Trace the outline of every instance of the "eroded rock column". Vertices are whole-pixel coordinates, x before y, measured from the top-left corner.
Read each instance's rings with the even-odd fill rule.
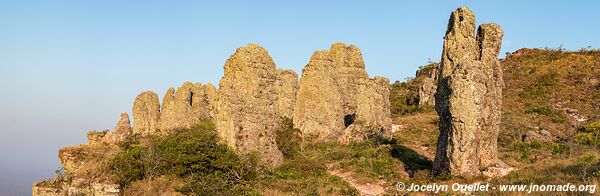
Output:
[[[135,100],[133,106],[133,118],[134,120],[133,133],[136,134],[146,135],[155,133],[157,131],[159,118],[160,118],[160,105],[159,100],[157,94],[151,91],[147,91],[138,95]]]
[[[441,63],[439,71],[439,78],[435,101],[436,109],[440,117],[440,133],[434,165],[434,174],[448,173],[458,176],[471,176],[483,174],[491,177],[507,174],[511,169],[497,158],[497,139],[500,128],[500,109],[502,101],[502,90],[503,86],[502,71],[497,56],[499,52],[503,33],[499,25],[493,24],[484,24],[480,26],[475,37],[475,17],[469,8],[462,7],[452,12],[445,37]]]
[[[214,106],[215,115],[214,120],[217,126],[217,130],[224,142],[238,152],[243,153],[249,153],[254,151],[259,152],[262,162],[269,166],[276,166],[281,164],[283,160],[282,154],[278,149],[275,140],[276,137],[275,132],[279,126],[280,120],[277,110],[277,73],[275,64],[265,49],[255,44],[249,44],[248,46],[239,48],[236,51],[226,62],[224,68],[224,74],[220,82],[215,101]]]

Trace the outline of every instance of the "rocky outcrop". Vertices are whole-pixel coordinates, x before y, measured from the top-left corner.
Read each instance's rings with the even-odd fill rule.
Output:
[[[294,71],[290,70],[286,70],[278,69],[277,71],[276,90],[277,97],[276,102],[276,107],[278,115],[279,116],[292,119],[293,117],[293,111],[296,101],[296,95],[299,87],[298,76]]]
[[[106,196],[117,196],[121,195],[121,191],[118,184],[112,183],[92,183],[88,185],[81,187],[75,186],[71,186],[71,183],[63,182],[52,182],[49,180],[36,182],[32,188],[32,196],[66,196],[83,195]]]
[[[132,132],[129,116],[126,112],[124,112],[120,114],[120,118],[114,130],[109,132],[103,137],[101,142],[105,143],[106,144],[117,144],[121,142],[126,140],[127,138],[131,136]]]
[[[336,80],[337,76],[337,72],[334,67],[333,61],[331,55],[328,51],[317,51],[311,56],[309,63],[302,69],[302,76],[300,80],[300,87],[297,96],[293,118],[295,126],[300,129],[305,137],[309,137],[324,138],[333,132],[338,132],[344,129],[344,114],[341,103],[343,102]]]
[[[497,158],[497,140],[500,122],[503,84],[502,71],[497,56],[499,52],[503,33],[499,25],[493,24],[484,24],[480,26],[475,37],[475,17],[469,8],[462,7],[452,12],[445,38],[435,102],[437,111],[440,117],[440,135],[434,165],[434,174],[449,173],[458,176],[472,176],[481,174],[491,176],[505,174],[511,169]]]
[[[431,69],[425,70],[428,72],[426,73],[417,73],[417,77],[421,74],[425,74],[425,76],[422,80],[418,90],[419,101],[419,105],[421,106],[426,105],[431,105],[431,106],[435,105],[435,94],[437,87],[437,77],[439,64],[435,63]]]
[[[391,118],[389,96],[389,82],[386,78],[378,77],[374,79],[369,79],[360,50],[355,45],[347,46],[341,43],[334,43],[328,51],[318,51],[313,54],[309,62],[303,69],[302,76],[294,110],[294,125],[301,130],[306,137],[320,139],[335,140],[341,138],[341,135],[348,134],[352,131],[343,131],[356,122],[362,122],[361,124],[375,127],[388,136],[391,131]]]
[[[146,91],[138,95],[135,100],[133,106],[133,117],[134,121],[133,132],[134,134],[147,135],[153,134],[157,132],[159,117],[160,119],[160,105],[158,97],[156,93],[150,91]]]
[[[160,112],[160,117],[158,123],[158,129],[162,131],[166,131],[179,128],[187,128],[199,122],[199,119],[204,118],[210,118],[211,108],[211,103],[216,89],[211,84],[203,85],[199,83],[193,84],[190,82],[186,82],[176,90],[173,88],[169,88],[163,99],[162,108]]]
[[[122,195],[119,186],[112,177],[104,173],[106,163],[115,153],[119,151],[117,144],[124,141],[132,135],[129,117],[127,113],[121,113],[120,118],[113,132],[108,130],[102,131],[91,131],[87,133],[88,140],[88,144],[76,146],[70,146],[60,149],[58,155],[60,162],[64,169],[64,173],[57,172],[57,176],[53,179],[43,180],[35,183],[32,187],[32,196],[38,196],[55,195],[59,196],[70,195],[91,195],[114,196]]]
[[[214,120],[217,130],[223,141],[236,151],[243,154],[255,151],[259,153],[261,158],[262,162],[269,166],[276,166],[281,164],[283,160],[282,154],[278,149],[275,140],[276,136],[275,133],[281,120],[277,110],[278,97],[277,92],[278,87],[277,82],[278,78],[275,64],[265,49],[255,44],[249,44],[248,46],[239,48],[236,51],[226,62],[224,68],[224,73],[219,85],[214,104],[215,113]]]
[[[114,145],[126,140],[132,134],[129,117],[127,113],[123,112],[120,116],[120,118],[114,130],[112,131],[108,130],[100,131],[91,131],[87,133],[88,145],[105,144]]]

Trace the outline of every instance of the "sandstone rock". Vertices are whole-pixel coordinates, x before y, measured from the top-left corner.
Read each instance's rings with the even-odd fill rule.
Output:
[[[123,111],[120,115],[120,118],[115,128],[115,132],[121,132],[125,134],[131,132],[131,126],[129,117],[128,113],[124,112]]]
[[[133,116],[134,120],[133,133],[135,134],[148,135],[152,134],[157,133],[158,123],[160,116],[160,105],[158,96],[155,92],[147,91],[142,93],[137,96],[134,102],[133,109]]]
[[[344,119],[345,113],[343,112],[342,103],[343,103],[336,79],[337,75],[331,55],[328,51],[317,51],[311,56],[309,63],[302,69],[302,76],[300,80],[300,87],[297,94],[296,104],[294,108],[294,113],[293,118],[295,126],[300,129],[305,137],[315,137],[319,139],[323,139],[333,132],[341,132],[344,128]]]
[[[390,94],[389,87],[389,79],[377,76],[371,79],[362,80],[359,86],[359,92],[357,98],[357,107],[356,112],[357,118],[356,120],[374,128],[379,129],[383,137],[390,138],[391,136],[392,124],[389,94]]]
[[[290,70],[284,70],[278,69],[277,72],[276,88],[277,96],[276,104],[277,108],[278,116],[280,116],[292,119],[293,117],[293,111],[296,101],[296,96],[299,86],[298,75],[294,71]]]
[[[166,131],[179,128],[188,128],[192,125],[198,123],[200,118],[210,118],[212,97],[214,96],[214,88],[211,84],[203,85],[199,83],[193,84],[189,82],[186,82],[176,90],[173,88],[169,88],[163,99],[163,102],[158,123],[158,128],[162,131]]]
[[[522,137],[524,142],[530,142],[534,141],[543,142],[550,142],[554,141],[554,138],[551,133],[545,130],[541,130],[543,131],[529,131],[525,133]]]
[[[432,68],[429,72],[430,73],[425,73],[427,77],[423,78],[418,90],[419,98],[419,104],[420,106],[427,105],[435,105],[435,95],[434,97],[437,87],[437,75],[439,64],[434,64],[433,70]]]
[[[275,140],[275,132],[279,126],[280,120],[277,110],[277,73],[275,64],[264,48],[254,44],[249,44],[248,46],[239,48],[236,51],[227,61],[224,67],[224,74],[219,85],[214,104],[215,113],[214,120],[219,134],[224,141],[228,145],[238,152],[243,153],[249,153],[256,150],[260,155],[262,162],[269,166],[276,166],[281,164],[283,160],[282,154],[278,149]]]
[[[107,135],[108,131],[109,130],[104,130],[106,131],[91,131],[87,133],[88,145],[94,145],[102,143],[103,138]]]
[[[120,118],[114,130],[112,131],[107,132],[105,136],[102,138],[101,142],[105,144],[117,144],[121,142],[126,140],[132,133],[129,117],[127,113],[125,112],[124,112],[120,114]]]
[[[342,132],[338,137],[337,141],[342,144],[349,144],[355,142],[360,142],[368,140],[379,140],[383,139],[382,135],[383,136],[387,134],[380,127],[361,124],[362,123],[355,123],[350,125],[345,129]]]
[[[118,184],[112,183],[103,183],[95,182],[81,186],[76,186],[71,183],[65,182],[61,182],[54,184],[49,184],[47,180],[35,183],[32,187],[32,196],[62,196],[83,195],[106,196],[117,196],[121,195],[121,191]],[[81,181],[81,179],[76,179],[72,181]]]
[[[387,136],[391,135],[391,118],[389,96],[389,80],[382,77],[377,77],[373,79],[369,79],[360,50],[355,46],[347,46],[341,43],[334,43],[328,51],[318,51],[313,54],[309,62],[303,69],[302,76],[294,110],[294,125],[300,129],[305,137],[313,137],[319,140],[328,139],[336,140],[341,135],[349,132],[344,130],[356,121],[361,121],[365,125],[377,127]]]
[[[504,163],[497,158],[497,140],[500,122],[503,84],[501,65],[497,57],[499,52],[503,33],[499,25],[493,24],[484,24],[480,26],[475,37],[475,17],[468,8],[462,7],[452,12],[444,42],[444,46],[440,68],[438,85],[436,93],[436,109],[440,117],[440,135],[434,165],[434,174],[449,173],[458,176],[472,176],[481,174],[486,171],[490,173],[504,173],[502,172],[489,172],[486,168],[501,168],[510,169]]]

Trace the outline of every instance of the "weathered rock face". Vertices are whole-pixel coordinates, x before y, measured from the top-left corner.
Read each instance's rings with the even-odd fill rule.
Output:
[[[114,130],[112,131],[108,130],[100,131],[91,131],[87,133],[88,145],[106,144],[111,145],[117,144],[127,139],[131,134],[131,128],[128,114],[124,112],[125,113],[121,113],[120,118]]]
[[[280,120],[277,110],[277,74],[275,64],[264,48],[254,44],[249,44],[248,46],[239,48],[236,51],[226,62],[224,68],[224,75],[221,79],[214,103],[214,109],[215,113],[214,120],[219,134],[222,140],[239,153],[249,153],[256,150],[260,155],[263,162],[269,166],[276,166],[281,164],[283,160],[282,154],[278,149],[275,140],[276,137],[275,132],[279,126]]]
[[[176,90],[173,88],[169,88],[163,99],[162,108],[160,114],[160,118],[158,122],[158,128],[162,131],[166,131],[179,128],[188,128],[192,125],[196,124],[202,118],[210,118],[211,108],[211,104],[215,91],[214,87],[211,84],[203,85],[199,83],[193,84],[189,82],[186,82]]]
[[[472,12],[467,8],[462,7],[452,12],[445,38],[435,103],[437,111],[440,117],[440,134],[437,151],[434,163],[434,174],[448,173],[459,176],[470,176],[482,174],[491,176],[504,174],[509,168],[496,157],[500,118],[500,109],[502,101],[502,90],[503,86],[502,71],[497,56],[499,52],[503,33],[499,25],[493,24],[484,24],[479,27],[477,37],[474,36],[475,24],[475,18]]]
[[[429,73],[424,73],[428,76],[424,78],[423,79],[418,89],[419,99],[419,104],[420,106],[427,105],[431,105],[431,106],[435,105],[435,94],[437,87],[437,77],[439,64],[434,64],[433,69],[430,70]]]
[[[284,117],[289,118],[293,118],[293,111],[296,101],[296,96],[299,86],[298,79],[298,75],[294,71],[290,70],[286,70],[278,69],[277,72],[276,88],[277,96],[276,103],[278,115]]]
[[[95,182],[84,186],[83,187],[73,186],[69,183],[63,182],[52,182],[52,180],[47,180],[43,181],[37,182],[32,186],[32,196],[62,196],[83,195],[106,196],[117,196],[122,195],[118,184],[108,183],[99,183]],[[73,181],[80,180],[81,179],[77,179]]]
[[[114,131],[109,132],[102,138],[102,142],[108,144],[116,144],[127,139],[132,133],[129,117],[129,115],[125,112],[124,112],[120,114],[120,118],[116,126]]]
[[[133,133],[136,134],[147,135],[156,133],[158,127],[158,123],[160,116],[160,105],[158,96],[155,92],[147,91],[142,93],[137,96],[134,102],[133,109],[133,116],[134,120]]]
[[[302,70],[302,77],[300,81],[300,88],[297,95],[296,104],[293,118],[295,126],[300,129],[305,136],[312,136],[318,138],[324,138],[333,132],[340,132],[344,127],[344,114],[341,103],[343,102],[335,79],[337,75],[331,55],[328,51],[317,51],[312,56],[309,62]]]
[[[376,127],[389,136],[391,129],[391,118],[389,96],[389,80],[380,77],[369,79],[360,51],[356,46],[347,46],[341,43],[337,43],[332,45],[329,51],[318,51],[313,54],[309,62],[303,69],[302,76],[294,110],[294,125],[301,130],[305,136],[321,139],[339,139],[341,135],[352,131],[343,131],[356,121],[362,124]]]
[[[384,77],[377,76],[372,79],[362,80],[365,83],[360,84],[359,92],[357,102],[358,106],[356,112],[358,121],[375,128],[380,129],[384,137],[391,137],[391,128],[392,124],[390,108],[389,89],[389,79]]]

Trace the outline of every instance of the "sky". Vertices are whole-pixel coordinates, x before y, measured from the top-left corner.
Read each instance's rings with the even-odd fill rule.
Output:
[[[574,50],[590,46],[597,48],[600,44],[599,8],[600,2],[596,1],[477,1],[472,0],[432,1],[259,1],[180,1],[136,0],[124,1],[108,0],[98,1],[76,0],[32,1],[28,0],[10,1],[0,0],[0,195],[29,195],[32,182],[52,177],[59,164],[57,153],[61,147],[86,143],[86,131],[113,129],[121,112],[131,112],[132,103],[138,93],[148,90],[156,91],[161,98],[169,87],[176,87],[187,81],[217,84],[223,72],[223,64],[236,48],[255,42],[267,49],[279,68],[294,69],[299,75],[314,51],[327,49],[334,41],[357,45],[361,49],[368,73],[388,77],[392,82],[414,76],[418,67],[439,59],[450,12],[461,6],[468,6],[476,15],[477,24],[498,22],[503,28],[505,33],[500,57],[509,52],[525,47],[544,47]]]

